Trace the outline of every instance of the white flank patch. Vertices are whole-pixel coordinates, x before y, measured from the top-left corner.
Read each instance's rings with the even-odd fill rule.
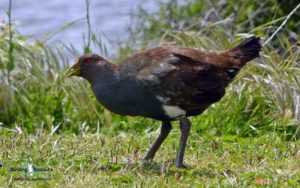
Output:
[[[159,101],[164,103],[168,101],[169,99],[170,98],[166,98],[158,95],[156,97]]]
[[[185,116],[186,112],[186,111],[183,110],[177,106],[173,106],[163,105],[162,107],[165,112],[166,115],[171,118],[176,118],[180,117]]]

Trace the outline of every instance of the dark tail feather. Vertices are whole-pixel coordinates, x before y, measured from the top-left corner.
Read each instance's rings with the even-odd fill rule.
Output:
[[[232,58],[238,59],[240,60],[241,66],[242,66],[249,61],[250,61],[258,57],[259,57],[259,53],[262,47],[260,43],[260,37],[253,36],[246,39],[240,44],[229,51],[229,53],[234,57]]]
[[[243,66],[248,62],[258,57],[259,57],[259,53],[262,47],[260,43],[260,38],[255,36],[253,36],[246,39],[241,43],[237,46],[230,50],[226,52],[228,54],[227,55],[231,56],[231,61],[232,65],[226,68],[225,71],[227,75],[227,78],[228,82],[232,81],[233,79],[238,73]]]

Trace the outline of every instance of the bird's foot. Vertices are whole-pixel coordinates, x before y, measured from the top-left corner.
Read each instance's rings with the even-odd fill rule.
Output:
[[[152,164],[153,160],[152,162],[152,158],[145,158],[145,156],[142,160],[142,164],[147,166]]]
[[[152,161],[154,157],[153,155],[147,155],[145,156],[144,156],[142,160],[146,162]]]
[[[178,168],[181,169],[187,169],[187,166],[182,163],[177,164],[176,161],[174,165]]]

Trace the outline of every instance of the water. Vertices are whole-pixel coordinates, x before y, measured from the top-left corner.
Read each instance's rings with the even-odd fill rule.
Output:
[[[23,35],[28,36],[31,42],[41,38],[50,32],[55,32],[60,28],[71,22],[85,17],[86,13],[86,6],[84,0],[74,0],[70,1],[56,0],[43,1],[37,0],[12,0],[12,19],[17,25],[18,31]],[[124,41],[128,35],[126,29],[132,24],[131,13],[136,13],[140,5],[147,10],[152,12],[157,10],[158,8],[156,1],[150,0],[92,0],[91,3],[90,16],[93,29],[97,33],[102,33],[102,36],[107,36],[109,40],[103,38],[104,43],[108,47],[110,55],[117,51],[117,49],[107,41],[111,40],[114,43],[118,43]],[[82,21],[64,31],[56,33],[47,43],[51,45],[54,45],[60,42],[74,45],[77,49],[81,49],[83,45],[82,37],[87,28],[85,21]],[[0,21],[7,21],[7,14],[8,0],[0,0]]]

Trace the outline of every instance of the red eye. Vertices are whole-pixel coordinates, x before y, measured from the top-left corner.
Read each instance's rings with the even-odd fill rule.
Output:
[[[91,64],[93,62],[92,59],[87,59],[83,62],[86,64]]]

